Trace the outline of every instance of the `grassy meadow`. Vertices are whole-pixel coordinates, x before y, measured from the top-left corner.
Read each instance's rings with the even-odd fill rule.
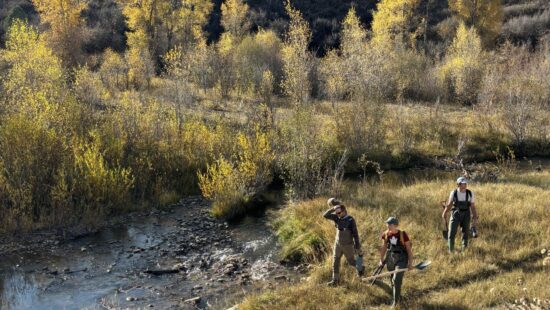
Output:
[[[503,182],[472,182],[469,187],[475,192],[478,211],[480,217],[478,231],[480,235],[477,239],[470,238],[470,246],[462,253],[459,249],[452,255],[447,253],[446,242],[441,235],[442,225],[440,201],[446,199],[455,184],[452,173],[432,178],[421,178],[406,185],[388,180],[367,183],[359,182],[345,182],[341,197],[358,223],[368,273],[372,272],[379,259],[380,234],[385,230],[384,220],[391,215],[399,216],[401,227],[411,237],[416,263],[428,259],[433,262],[426,271],[406,273],[403,288],[404,300],[403,309],[480,309],[503,306],[525,297],[546,299],[550,298],[548,279],[550,268],[544,265],[541,249],[550,247],[550,230],[547,211],[549,206],[550,196],[548,189],[550,172],[541,172],[516,172],[503,178]],[[343,285],[333,289],[324,284],[330,280],[331,247],[335,232],[333,225],[322,217],[322,213],[327,207],[325,197],[291,204],[281,211],[275,224],[283,247],[283,257],[312,262],[314,267],[308,277],[299,283],[248,297],[238,309],[348,309],[387,308],[392,297],[383,285],[370,286],[358,280],[354,268],[344,268]],[[460,232],[456,240],[459,245]]]

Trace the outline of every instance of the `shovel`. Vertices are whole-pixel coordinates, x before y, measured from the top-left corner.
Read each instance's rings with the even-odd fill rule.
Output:
[[[385,260],[382,265],[377,266],[377,267],[373,273],[372,276],[376,276],[380,274],[382,271],[384,267],[385,263]],[[370,285],[372,285],[376,282],[376,278],[375,278],[371,280]]]
[[[377,278],[395,274],[400,272],[404,272],[408,271],[407,267],[402,269],[396,268],[396,270],[378,274],[370,277],[363,278],[362,281],[370,281]],[[427,268],[431,263],[431,261],[424,261],[414,266],[414,270],[423,270]]]
[[[446,218],[444,218],[444,221],[445,225],[443,230],[442,231],[443,238],[446,240],[448,239],[448,223]],[[443,208],[444,210],[446,206],[446,201],[442,201],[440,202]]]

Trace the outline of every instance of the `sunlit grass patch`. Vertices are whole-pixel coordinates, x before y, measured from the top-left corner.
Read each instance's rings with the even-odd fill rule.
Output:
[[[383,220],[391,215],[399,217],[402,229],[407,231],[411,237],[416,261],[430,259],[434,263],[424,272],[411,272],[406,275],[403,290],[407,309],[434,309],[453,308],[460,309],[491,308],[523,297],[532,298],[548,298],[548,268],[543,266],[540,250],[550,246],[550,229],[547,224],[547,214],[550,198],[550,193],[546,188],[545,173],[526,173],[510,176],[500,183],[473,183],[469,185],[475,194],[480,220],[478,230],[480,238],[470,238],[470,246],[464,251],[448,254],[445,240],[441,237],[442,222],[440,201],[446,199],[455,185],[452,179],[436,178],[432,181],[420,180],[409,185],[400,185],[395,182],[359,183],[345,183],[347,190],[341,198],[348,207],[350,213],[357,221],[364,250],[367,273],[372,271],[378,259],[379,235],[385,228]],[[385,308],[391,297],[382,288],[361,283],[356,277],[353,268],[343,267],[343,287],[328,288],[323,284],[330,279],[330,253],[334,235],[334,227],[330,222],[323,219],[321,214],[327,208],[325,198],[293,204],[282,210],[276,226],[284,249],[283,255],[294,255],[317,262],[307,281],[247,298],[242,305],[241,309],[360,309],[374,307]],[[317,242],[320,246],[311,246],[312,235]],[[455,241],[460,244],[460,232]]]

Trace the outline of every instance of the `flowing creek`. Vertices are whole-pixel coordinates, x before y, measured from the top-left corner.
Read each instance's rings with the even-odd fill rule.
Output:
[[[188,197],[167,211],[154,211],[148,214],[134,214],[123,224],[103,229],[95,234],[71,241],[61,241],[50,240],[38,250],[31,248],[0,256],[0,309],[100,309],[123,308],[190,309],[204,308],[225,309],[239,302],[247,292],[269,288],[296,280],[304,270],[303,266],[290,267],[279,264],[276,238],[268,225],[269,215],[246,218],[238,224],[230,225],[209,216],[209,203],[198,197]]]

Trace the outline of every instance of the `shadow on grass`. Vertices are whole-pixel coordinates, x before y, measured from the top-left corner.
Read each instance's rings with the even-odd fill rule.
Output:
[[[416,305],[419,309],[428,310],[455,310],[466,310],[470,309],[468,307],[453,305],[432,304],[431,304],[432,303],[421,303]]]
[[[518,259],[512,260],[506,259],[495,264],[497,268],[491,269],[487,269],[467,274],[461,277],[443,278],[436,282],[430,287],[417,290],[413,289],[405,295],[409,298],[415,298],[426,295],[430,293],[443,291],[447,289],[461,287],[475,282],[487,280],[487,279],[504,273],[511,272],[517,269],[521,269],[527,273],[534,273],[542,271],[542,267],[526,268],[526,264],[535,262],[540,258],[540,254],[535,252],[524,256]]]
[[[392,296],[393,292],[392,287],[389,285],[380,280],[376,280],[374,284],[376,286],[380,288],[385,291],[385,292],[391,296]]]

